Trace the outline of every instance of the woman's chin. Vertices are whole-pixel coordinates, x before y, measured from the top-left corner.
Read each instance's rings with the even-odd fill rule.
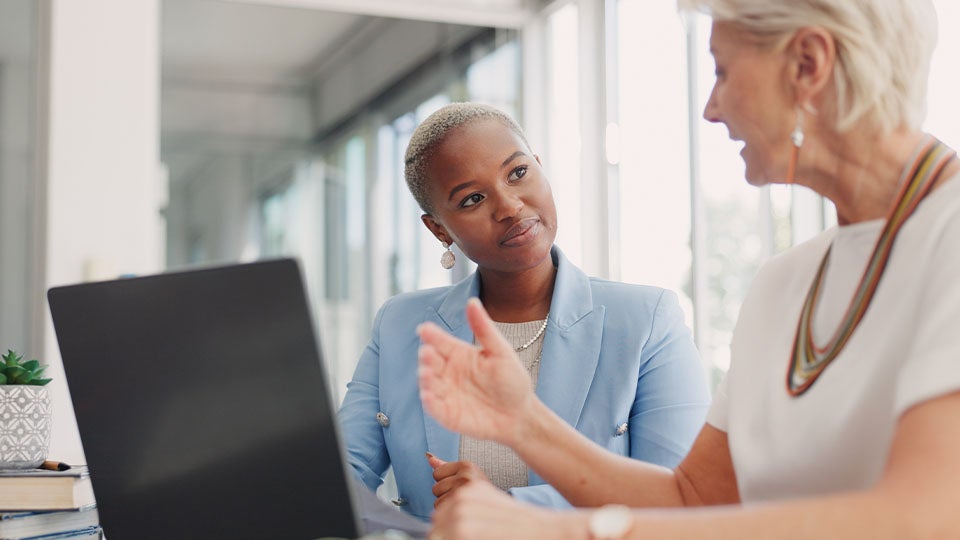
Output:
[[[747,182],[751,185],[756,187],[760,187],[773,184],[787,184],[785,171],[773,171],[768,167],[753,167],[748,163],[746,163],[744,175]]]
[[[748,166],[745,172],[745,178],[748,184],[756,187],[760,187],[765,185],[769,183],[769,179],[765,175],[755,171],[752,171]]]

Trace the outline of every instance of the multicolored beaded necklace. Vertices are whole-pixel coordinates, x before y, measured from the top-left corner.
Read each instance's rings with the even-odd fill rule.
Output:
[[[898,232],[936,181],[943,169],[957,155],[954,151],[935,138],[928,136],[922,144],[911,167],[905,170],[901,181],[902,187],[861,278],[857,289],[838,328],[824,347],[815,346],[812,334],[812,320],[832,246],[826,252],[807,295],[801,313],[786,379],[788,393],[795,398],[806,392],[841,351],[860,322],[869,306],[885,268]]]

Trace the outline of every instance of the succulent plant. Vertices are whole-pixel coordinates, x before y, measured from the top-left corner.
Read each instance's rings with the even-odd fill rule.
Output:
[[[6,354],[1,357],[0,368],[0,385],[29,385],[40,386],[45,385],[52,380],[49,378],[41,378],[46,366],[40,364],[38,360],[33,359],[27,361],[23,361],[23,357],[13,350],[8,350]]]

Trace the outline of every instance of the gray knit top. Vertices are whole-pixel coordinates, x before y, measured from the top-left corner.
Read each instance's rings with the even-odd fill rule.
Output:
[[[493,441],[482,441],[463,435],[460,440],[459,460],[475,462],[495,486],[503,490],[528,485],[527,467],[511,449]],[[543,320],[518,323],[494,323],[500,332],[515,349],[526,343],[534,337],[543,324]],[[544,336],[542,335],[527,348],[517,353],[521,361],[527,369],[532,385],[536,387],[540,364],[540,358]]]

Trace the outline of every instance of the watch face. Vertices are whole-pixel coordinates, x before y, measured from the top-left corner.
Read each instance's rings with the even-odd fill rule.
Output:
[[[592,540],[619,540],[623,538],[630,529],[633,523],[633,517],[631,511],[628,507],[621,505],[607,505],[595,511],[590,517],[588,526]]]

